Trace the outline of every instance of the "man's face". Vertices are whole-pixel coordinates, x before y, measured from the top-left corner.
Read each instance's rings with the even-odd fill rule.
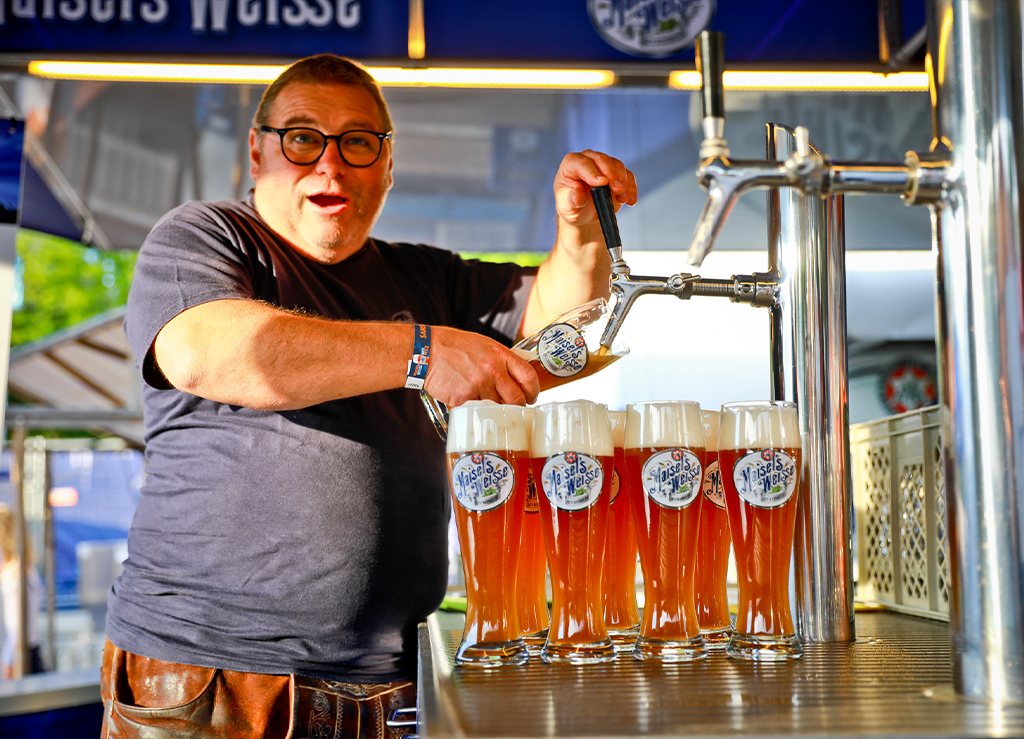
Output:
[[[321,263],[337,263],[352,255],[362,247],[381,211],[393,181],[390,143],[385,142],[379,159],[372,166],[360,168],[350,166],[341,159],[335,140],[331,140],[320,159],[312,165],[295,165],[282,155],[279,134],[269,132],[261,135],[254,129],[250,133],[251,176],[255,184],[255,201],[258,212],[270,226],[303,254]],[[295,83],[282,89],[272,107],[268,125],[277,128],[310,127],[332,136],[352,129],[383,132],[379,108],[373,96],[362,87],[330,84]]]

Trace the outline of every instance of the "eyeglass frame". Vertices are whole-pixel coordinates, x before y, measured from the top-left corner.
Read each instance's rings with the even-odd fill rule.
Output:
[[[277,128],[262,124],[259,128],[260,133],[272,132],[278,134],[281,152],[287,161],[298,166],[310,166],[317,163],[323,155],[332,139],[336,140],[336,144],[340,158],[349,166],[356,168],[365,168],[373,166],[379,160],[384,148],[384,141],[392,140],[394,131],[388,131],[383,133],[365,129],[352,129],[336,135],[328,135],[318,129],[307,126]],[[323,137],[324,141],[322,150],[312,161],[305,163],[298,163],[291,159],[285,150],[284,141],[284,135],[293,130],[302,130],[313,131]],[[341,147],[341,138],[352,133],[366,133],[377,137],[380,143],[377,155],[374,160],[366,164],[353,164],[346,159]]]

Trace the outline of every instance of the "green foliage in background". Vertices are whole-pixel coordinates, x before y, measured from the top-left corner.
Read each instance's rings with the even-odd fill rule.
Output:
[[[18,234],[16,245],[23,286],[23,299],[13,314],[11,346],[15,346],[44,337],[54,332],[74,325],[126,302],[137,255],[134,251],[102,251],[71,241],[21,228]]]
[[[466,252],[459,252],[460,256],[466,259],[476,259],[487,262],[513,262],[523,267],[538,266],[547,258],[548,253],[536,252],[480,253]]]

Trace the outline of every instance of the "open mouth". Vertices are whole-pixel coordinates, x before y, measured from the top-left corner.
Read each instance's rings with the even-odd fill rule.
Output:
[[[347,198],[339,195],[319,194],[309,196],[309,200],[317,207],[327,209],[335,209],[347,204]]]

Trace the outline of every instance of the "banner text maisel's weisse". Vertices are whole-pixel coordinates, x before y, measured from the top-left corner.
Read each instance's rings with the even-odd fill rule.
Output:
[[[230,32],[233,28],[277,27],[298,29],[339,27],[345,29],[354,29],[362,22],[363,0],[191,0],[187,3],[167,0],[0,0],[0,27],[16,20],[47,24],[91,24],[133,26],[141,25],[158,26],[170,22],[174,14],[188,14],[190,31],[197,34]]]

